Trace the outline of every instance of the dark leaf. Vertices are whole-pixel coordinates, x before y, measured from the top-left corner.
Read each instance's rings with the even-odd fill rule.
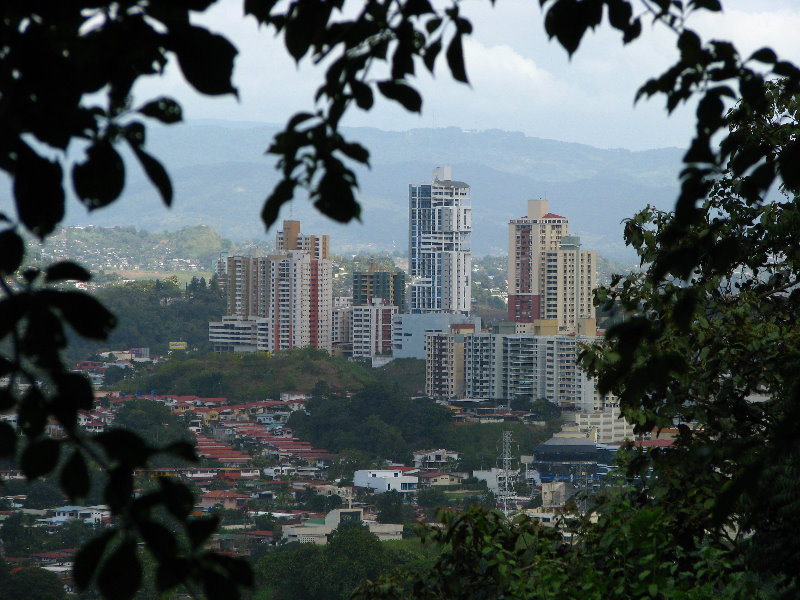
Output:
[[[63,172],[59,163],[49,161],[37,155],[30,156],[26,154],[15,163],[14,184],[14,193],[17,210],[20,219],[26,227],[41,237],[52,232],[56,224],[60,222],[64,215],[64,193],[62,185]]]
[[[98,141],[86,151],[86,160],[73,166],[72,175],[73,185],[76,193],[83,203],[90,209],[106,206],[118,198],[123,189],[125,179],[124,164],[121,157],[108,141]]]
[[[358,107],[364,110],[368,110],[372,107],[374,100],[372,90],[369,85],[357,80],[352,80],[350,84],[351,91]]]
[[[800,80],[800,70],[793,64],[787,61],[780,61],[775,64],[772,70],[777,75],[784,77],[789,77],[795,81]]]
[[[262,220],[268,229],[277,221],[279,215],[281,206],[292,199],[295,187],[297,184],[295,180],[291,179],[284,179],[275,187],[272,193],[267,199],[262,209],[261,216]]]
[[[442,46],[441,38],[438,38],[430,44],[425,50],[423,60],[426,67],[433,74],[436,59],[440,52],[441,52]]]
[[[7,412],[15,406],[16,402],[14,395],[8,388],[0,388],[0,412]],[[4,374],[5,367],[8,361],[0,356],[0,373]]]
[[[141,122],[135,121],[125,126],[122,131],[124,138],[134,147],[140,148],[145,144],[146,136],[146,131],[144,126]]]
[[[236,91],[231,82],[234,59],[237,53],[236,48],[224,37],[210,32],[205,28],[194,26],[171,32],[172,43],[172,49],[176,52],[182,72],[189,83],[198,91],[204,94],[215,95],[231,93],[236,95]]]
[[[46,270],[45,282],[47,283],[68,280],[73,280],[85,282],[91,280],[91,274],[83,267],[75,263],[68,261],[62,261],[48,266]]]
[[[175,456],[191,462],[197,462],[198,458],[197,454],[196,454],[194,445],[189,442],[179,441],[170,444],[162,449],[161,452]]]
[[[133,466],[144,466],[153,451],[136,433],[125,429],[117,428],[113,428],[99,434],[94,438],[104,449],[109,458],[124,465]]]
[[[136,552],[136,543],[132,540],[124,540],[103,563],[100,568],[97,579],[98,588],[104,597],[110,600],[129,600],[135,596],[141,583],[142,575],[141,567]]]
[[[75,291],[43,290],[38,294],[44,301],[60,312],[73,329],[82,336],[94,339],[106,339],[116,324],[116,317],[93,297],[83,292]]]
[[[133,473],[131,468],[125,465],[122,465],[112,469],[109,473],[104,492],[104,497],[106,502],[114,513],[118,513],[130,504],[133,494]]]
[[[18,269],[22,262],[24,255],[24,243],[21,237],[12,229],[6,229],[0,233],[0,275],[4,276],[12,274]]]
[[[60,442],[53,439],[42,439],[28,443],[22,454],[20,461],[20,466],[28,479],[33,479],[47,474],[53,471],[57,464],[59,458]]]
[[[0,457],[7,457],[14,456],[16,448],[16,444],[18,436],[17,433],[11,425],[5,422],[0,422]]]
[[[84,590],[88,587],[100,562],[103,554],[108,544],[115,535],[115,530],[112,529],[107,531],[85,544],[76,554],[73,566],[73,577],[75,582],[79,589]]]
[[[397,81],[386,80],[378,83],[378,88],[383,96],[396,101],[403,105],[407,110],[414,112],[419,112],[422,104],[422,99],[419,93],[415,89],[404,83]]]
[[[194,519],[188,522],[186,526],[187,534],[193,549],[197,549],[201,547],[204,542],[215,532],[219,524],[219,518],[215,516],[210,517]]]
[[[178,549],[178,545],[174,534],[160,523],[149,521],[138,523],[139,530],[150,551],[160,562],[166,560],[174,558]]]
[[[186,560],[177,558],[175,559],[168,559],[160,562],[157,572],[157,579],[156,581],[158,589],[162,591],[167,590],[183,583],[189,575],[190,570]]]
[[[800,188],[800,141],[793,141],[785,146],[780,153],[779,171],[784,183],[789,190],[796,193]]]
[[[18,414],[18,418],[20,429],[30,438],[38,437],[43,432],[47,421],[48,413],[44,397],[37,387],[31,387],[22,398]]]
[[[91,410],[94,406],[94,391],[88,378],[84,375],[80,373],[61,373],[54,377],[54,379],[58,392],[55,400],[57,402],[61,400],[68,400],[81,410]]]
[[[641,21],[638,17],[632,21],[630,26],[625,30],[623,37],[623,43],[627,44],[638,38],[641,34],[642,28]]]
[[[765,47],[756,51],[751,55],[750,60],[755,60],[763,63],[774,64],[777,60],[775,52],[771,48]]]
[[[700,8],[705,9],[712,12],[718,12],[722,10],[722,7],[719,0],[692,0],[689,5],[694,5],[695,8]]]
[[[546,32],[550,38],[556,37],[559,42],[567,51],[570,56],[576,51],[587,28],[582,18],[577,18],[582,14],[582,10],[577,0],[559,0],[553,4],[546,14],[544,23]]]
[[[180,519],[184,519],[190,514],[194,504],[194,500],[191,491],[183,484],[172,480],[166,477],[162,477],[158,480],[162,490],[165,506],[170,513]]]
[[[83,498],[89,493],[90,480],[87,465],[80,451],[76,449],[61,469],[60,480],[59,480],[61,488],[74,503],[78,498]]]
[[[464,63],[461,35],[457,32],[451,41],[446,52],[447,61],[453,78],[464,83],[468,83],[466,71]]]
[[[163,123],[168,124],[178,122],[182,120],[182,112],[181,107],[177,102],[170,98],[166,97],[161,97],[142,106],[138,111],[143,115],[157,119]]]
[[[342,152],[352,159],[364,164],[368,164],[369,160],[369,151],[358,143],[345,143],[347,142],[341,144],[340,148]]]
[[[150,181],[155,185],[159,192],[165,205],[171,206],[173,195],[172,184],[166,171],[160,162],[139,148],[132,146],[135,154]]]

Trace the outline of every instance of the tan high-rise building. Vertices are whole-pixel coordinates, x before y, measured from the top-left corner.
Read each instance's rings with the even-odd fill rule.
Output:
[[[288,220],[283,221],[283,229],[276,234],[276,253],[283,253],[292,250],[300,250],[309,254],[314,259],[329,259],[329,235],[305,235],[300,233],[300,221]]]
[[[299,234],[299,221],[286,221],[287,231],[278,233],[279,253],[263,257],[233,256],[227,258],[226,289],[226,317],[232,317],[239,321],[258,320],[259,326],[251,328],[258,339],[257,344],[240,344],[233,339],[228,344],[223,334],[233,327],[234,320],[228,319],[210,325],[220,343],[214,346],[223,349],[243,347],[273,351],[308,346],[330,351],[332,346],[332,262],[320,256],[327,256],[328,236],[303,236]],[[237,332],[244,327],[244,323],[236,323]]]
[[[527,216],[509,221],[508,292],[508,321],[520,323],[531,323],[538,319],[556,319],[560,330],[573,331],[579,318],[594,318],[595,312],[592,303],[592,291],[596,284],[596,254],[592,251],[581,251],[579,238],[569,235],[569,223],[566,217],[549,212],[547,200],[529,200]]]

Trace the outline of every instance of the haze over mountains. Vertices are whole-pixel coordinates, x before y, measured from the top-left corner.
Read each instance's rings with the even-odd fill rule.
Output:
[[[632,259],[633,253],[623,245],[621,220],[648,204],[670,209],[677,195],[681,150],[674,148],[640,151],[598,149],[584,145],[527,137],[521,133],[496,130],[464,131],[454,128],[391,132],[368,128],[347,129],[345,135],[370,149],[372,169],[358,169],[363,222],[342,226],[318,214],[304,197],[284,208],[280,218],[300,219],[305,232],[330,233],[336,251],[407,250],[408,185],[430,181],[433,167],[452,164],[454,177],[472,185],[474,255],[507,253],[507,220],[525,215],[528,198],[547,197],[551,211],[570,218],[570,232],[581,236],[584,246],[616,260]],[[110,207],[89,214],[73,200],[64,225],[131,225],[151,231],[175,230],[187,225],[207,224],[234,241],[265,237],[264,228],[259,218],[262,202],[277,181],[274,157],[263,154],[278,127],[263,124],[214,121],[197,121],[170,127],[151,127],[146,148],[163,162],[172,178],[175,196],[172,209],[163,208],[158,195],[131,159],[124,197]],[[0,204],[0,211],[8,204],[9,190],[6,185]]]

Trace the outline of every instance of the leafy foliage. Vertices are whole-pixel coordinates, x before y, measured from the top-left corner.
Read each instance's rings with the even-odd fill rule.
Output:
[[[598,376],[601,387],[618,391],[624,415],[641,430],[680,423],[676,450],[639,456],[629,466],[669,509],[683,543],[704,530],[728,541],[764,577],[784,577],[786,586],[794,586],[800,563],[800,550],[795,537],[787,534],[796,524],[796,500],[800,493],[792,467],[797,461],[794,424],[799,390],[796,383],[799,304],[797,248],[798,192],[786,182],[784,198],[767,201],[749,196],[756,173],[742,175],[737,162],[756,145],[761,153],[775,158],[798,135],[797,97],[789,95],[789,82],[783,80],[763,86],[771,102],[756,111],[744,100],[725,116],[739,147],[730,162],[728,172],[715,183],[697,211],[699,216],[677,241],[673,236],[682,219],[677,208],[674,214],[645,209],[626,222],[626,237],[642,258],[646,273],[616,279],[613,287],[597,291],[600,302],[619,303],[627,313],[626,320],[608,330],[608,344],[598,353],[586,352],[582,361]],[[684,255],[693,267],[681,277],[665,277],[664,264]]]
[[[384,459],[407,460],[412,451],[432,443],[443,440],[451,417],[450,410],[425,399],[411,399],[384,383],[368,385],[350,398],[342,397],[314,398],[307,403],[307,414],[294,412],[288,424],[295,432],[315,445],[337,452],[344,449],[360,450],[372,457]]]
[[[167,355],[169,341],[186,341],[189,349],[209,352],[208,331],[208,322],[219,318],[225,309],[225,300],[214,280],[210,284],[195,278],[184,288],[171,279],[138,281],[107,286],[97,291],[95,296],[118,317],[118,323],[106,339],[100,342],[72,336],[65,357],[72,362],[85,359],[102,350],[116,350],[148,346],[153,354]]]
[[[302,600],[346,600],[356,586],[366,579],[373,579],[395,567],[402,566],[419,568],[427,562],[424,551],[411,541],[383,543],[364,525],[357,523],[337,528],[326,546],[290,543],[260,560],[256,566],[257,587],[265,592],[265,596],[277,600],[283,599]]]
[[[423,530],[424,541],[438,548],[440,553],[433,567],[422,572],[398,570],[361,586],[354,596],[359,600],[382,598],[440,599],[445,598],[520,598],[553,599],[582,598],[597,599],[620,598],[742,598],[761,597],[752,579],[732,567],[730,555],[721,548],[709,546],[687,553],[675,543],[658,510],[648,510],[619,496],[612,502],[617,511],[596,524],[584,524],[583,535],[570,544],[557,529],[544,527],[522,515],[511,521],[500,513],[473,506],[460,515],[446,511],[438,512],[443,527],[429,527]]]
[[[397,389],[399,394],[413,395],[424,380],[424,362],[412,359],[392,362],[380,369],[373,369],[309,347],[281,352],[269,356],[264,353],[191,355],[175,355],[168,361],[125,381],[119,386],[121,390],[129,393],[156,391],[162,394],[179,394],[189,390],[201,396],[224,397],[239,401],[254,401],[278,397],[282,391],[296,391],[323,396],[331,393],[358,390],[381,381]]]

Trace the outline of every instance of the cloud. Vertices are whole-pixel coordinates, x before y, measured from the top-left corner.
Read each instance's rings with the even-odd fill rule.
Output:
[[[416,84],[424,96],[422,116],[411,114],[390,102],[379,102],[368,114],[355,110],[344,121],[349,125],[396,129],[453,125],[467,129],[499,128],[522,131],[529,135],[581,142],[604,147],[644,148],[687,144],[692,132],[692,106],[682,108],[668,120],[662,98],[632,106],[636,91],[648,78],[661,73],[676,59],[675,36],[664,27],[645,24],[641,39],[623,47],[619,34],[606,25],[586,34],[577,53],[570,59],[556,42],[548,40],[543,28],[543,17],[537,3],[526,0],[505,0],[493,6],[486,0],[465,0],[460,6],[475,28],[464,46],[471,87],[453,82],[440,55],[435,77],[430,77],[419,64]],[[258,28],[253,18],[242,18],[241,2],[223,0],[197,20],[231,38],[240,50],[233,79],[240,90],[240,103],[232,98],[204,98],[187,87],[175,66],[163,80],[145,82],[135,91],[152,95],[168,93],[182,100],[188,118],[214,118],[282,123],[296,111],[313,109],[313,96],[325,73],[305,60],[297,66],[271,31]],[[723,15],[699,11],[689,21],[706,38],[732,39],[745,55],[768,43],[787,59],[800,63],[800,8],[787,0],[726,0]]]

